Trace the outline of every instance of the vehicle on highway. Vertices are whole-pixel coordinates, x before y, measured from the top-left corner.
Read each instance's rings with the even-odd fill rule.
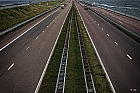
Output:
[[[61,5],[61,9],[64,9],[64,5]]]
[[[83,9],[88,10],[88,7],[86,6],[83,7],[85,8]]]

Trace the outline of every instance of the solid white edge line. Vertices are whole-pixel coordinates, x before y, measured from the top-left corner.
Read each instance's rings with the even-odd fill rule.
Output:
[[[85,71],[84,67],[83,58],[82,61],[82,62],[84,75],[86,87],[86,91],[88,92],[85,93],[88,93],[89,89],[88,91],[88,88],[86,80]],[[93,78],[91,73],[91,75],[93,86],[94,92],[96,93],[95,82],[94,84]],[[77,7],[76,5],[76,7],[78,11],[79,14],[79,11]],[[80,53],[81,51],[81,49],[80,47]],[[82,53],[81,53],[81,57],[82,57]],[[79,43],[80,45],[80,40]],[[83,20],[82,19],[82,21],[83,21]],[[79,37],[78,36],[78,38],[79,38]]]
[[[10,70],[14,65],[14,63],[12,63],[12,65],[7,69]]]
[[[128,53],[127,56],[129,59],[133,59],[132,58]]]
[[[14,39],[4,46],[0,49],[0,51],[1,51],[11,44],[12,43],[25,34],[37,25],[50,16],[60,9],[61,8],[58,9],[44,18],[35,24],[27,30]]]
[[[70,10],[70,8],[64,20],[58,35],[52,50],[50,55],[48,59],[42,74],[40,79],[38,83],[34,93],[38,93],[40,86],[42,82],[43,78],[45,74],[49,63],[54,50],[60,35],[62,29],[68,14]]]
[[[38,37],[35,38],[38,39]]]
[[[100,62],[102,66],[108,80],[113,93],[117,93],[116,92],[111,81],[107,72],[104,66],[102,61],[96,48],[90,36],[90,34],[89,34],[85,24],[81,15],[79,11],[78,9],[78,11],[79,13],[83,23],[85,27],[91,42],[92,42],[92,44],[94,48]]]

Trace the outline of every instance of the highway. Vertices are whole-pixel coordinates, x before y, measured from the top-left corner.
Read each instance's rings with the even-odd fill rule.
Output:
[[[120,24],[128,29],[132,31],[138,35],[140,36],[140,20],[137,20],[130,17],[125,16],[115,12],[107,10],[102,8],[96,7],[90,7],[93,9],[104,15],[113,20],[119,24]]]
[[[59,8],[37,19],[30,23],[23,26],[19,29],[16,31],[9,34],[4,37],[0,38],[0,64],[0,92],[3,93],[34,93],[40,80],[40,78],[43,72],[45,67],[47,66],[55,46],[62,28],[64,21],[69,10],[72,4],[73,3],[69,3],[63,10]]]
[[[114,89],[114,93],[131,93],[135,92],[136,93],[140,93],[140,73],[139,75],[140,67],[140,44],[139,44],[123,33],[111,25],[95,14],[91,11],[89,10],[85,10],[83,6],[78,3],[76,3],[76,5],[80,13],[82,18],[90,37],[92,42],[96,49],[97,50],[100,61],[104,66],[109,77],[108,77],[110,80],[111,85],[112,83],[112,89]]]

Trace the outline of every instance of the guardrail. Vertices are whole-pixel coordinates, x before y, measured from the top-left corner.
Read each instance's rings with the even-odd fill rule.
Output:
[[[105,9],[110,11],[115,12],[124,16],[125,16],[138,20],[140,20],[140,18],[130,15],[129,14],[118,11],[116,11],[112,9],[107,8],[100,6],[95,6],[97,7]],[[86,4],[90,6],[94,6],[92,4],[84,2],[85,1],[80,1],[81,3]]]
[[[117,26],[126,31],[128,31],[123,33],[127,33],[130,34],[139,39],[138,41],[139,43],[140,37],[140,36],[135,33],[132,31],[121,25],[107,17],[100,13],[90,8],[87,8],[102,18],[110,23],[111,23]],[[133,39],[134,39],[134,38],[133,37]],[[137,41],[137,40],[136,39],[136,41]]]
[[[115,12],[124,16],[125,16],[138,20],[140,20],[140,18],[127,14],[122,12],[113,10],[111,9],[99,6],[97,6],[97,7],[105,9],[110,11]]]
[[[17,7],[22,6],[26,6],[31,4],[20,4],[22,5],[17,5],[5,6],[4,7],[2,6],[1,5],[0,10],[5,9]]]
[[[84,44],[82,37],[82,36],[79,23],[78,20],[76,10],[75,11],[75,15],[77,30],[78,36],[80,48],[82,60],[83,67],[84,75],[85,80],[86,88],[87,93],[96,93],[96,92],[93,80],[91,72],[90,67],[86,53],[85,47]]]
[[[18,27],[31,21],[49,12],[59,7],[60,6],[57,6],[53,8],[42,13],[31,18],[18,24],[11,27],[5,30],[0,32],[0,36],[4,35],[5,34]]]
[[[116,22],[111,19],[100,13],[95,10],[88,7],[88,9],[95,13],[95,14],[99,16],[103,19],[110,23],[110,24],[114,26],[121,31],[133,39],[137,42],[140,43],[140,36],[132,31],[128,29],[120,24]],[[86,4],[88,3],[82,2],[81,3]],[[83,6],[81,4],[79,5]],[[91,6],[92,5],[88,4],[89,5]]]
[[[71,16],[70,16],[68,25],[67,30],[65,41],[62,55],[61,60],[59,71],[57,79],[56,88],[55,89],[55,93],[64,93],[65,82],[66,74],[67,61],[68,57],[69,44],[70,36],[71,25],[72,19],[72,13]]]

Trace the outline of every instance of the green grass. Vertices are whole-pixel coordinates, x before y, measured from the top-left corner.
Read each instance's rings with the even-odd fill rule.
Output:
[[[92,72],[93,80],[95,84],[96,92],[99,93],[110,93],[112,92],[108,81],[101,65],[98,59],[95,51],[90,40],[86,30],[85,29],[79,14],[78,13],[78,18],[82,34],[86,50],[87,56],[89,61],[91,72]]]
[[[54,7],[55,7],[58,2],[59,1],[50,1],[47,6],[46,2],[39,3],[33,4],[26,6],[22,6],[8,9],[0,10],[0,31],[2,31],[17,24],[26,20],[39,14]],[[60,1],[62,2],[66,1],[64,0]]]
[[[76,23],[74,15],[73,15],[71,28],[70,39],[69,53],[67,66],[66,81],[65,89],[65,93],[86,93],[85,83],[84,78],[83,68],[81,56],[79,43],[77,31]]]
[[[80,50],[79,44],[77,31],[76,26],[75,18],[73,18],[71,27],[70,40],[69,53],[67,67],[66,81],[65,88],[65,93],[85,93],[86,91],[84,78],[82,62]],[[40,88],[39,93],[54,93],[57,79],[60,63],[65,39],[68,22],[68,20],[71,14],[69,13],[63,28],[56,46],[47,69],[46,73],[44,77]],[[85,46],[87,55],[92,73],[97,93],[110,93],[112,92],[109,84],[105,74],[95,52],[88,35],[81,20],[79,15],[78,14],[78,18],[80,25]],[[72,11],[71,9],[70,13]]]
[[[75,21],[73,21],[72,26],[71,36],[70,43],[68,60],[67,69],[66,81],[65,92],[68,93],[85,93],[85,85],[83,72],[82,63],[81,57],[79,44],[77,32],[76,27]],[[54,93],[57,79],[59,69],[62,53],[63,48],[64,44],[68,22],[69,17],[70,17],[72,9],[70,12],[67,18],[61,33],[58,41],[53,54],[52,56],[46,72],[39,90],[39,93]]]
[[[60,64],[61,60],[62,53],[63,51],[64,43],[66,35],[68,23],[68,21],[70,14],[69,14],[65,22],[59,38],[54,51],[50,61],[46,72],[41,85],[39,91],[39,93],[53,93],[55,92],[55,88],[58,74]]]

